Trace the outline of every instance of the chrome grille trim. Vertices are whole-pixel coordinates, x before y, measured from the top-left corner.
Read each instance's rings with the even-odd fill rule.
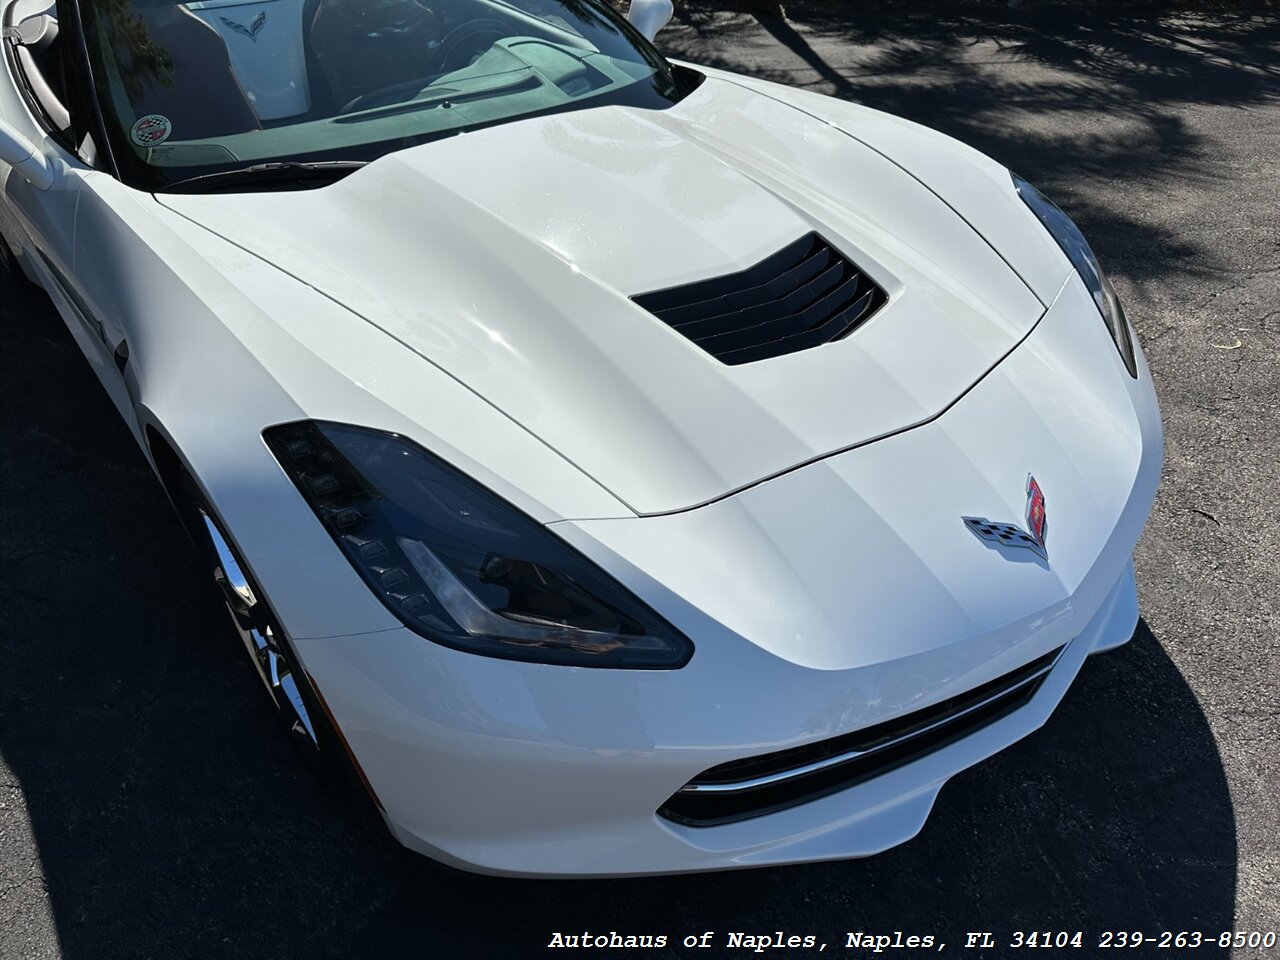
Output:
[[[852,750],[812,763],[775,774],[731,783],[699,784],[692,781],[681,788],[681,793],[738,793],[792,780],[862,757],[867,757],[912,738],[922,735],[963,718],[1041,679],[1055,667],[1066,647],[1059,649],[1052,661],[1010,687],[1001,690],[973,705],[868,750]]]
[[[1066,645],[1047,653],[1002,676],[928,706],[837,737],[779,751],[724,763],[706,770],[679,789],[656,812],[665,819],[688,826],[706,827],[750,819],[815,800],[884,774],[958,742],[1027,705],[1064,654]]]

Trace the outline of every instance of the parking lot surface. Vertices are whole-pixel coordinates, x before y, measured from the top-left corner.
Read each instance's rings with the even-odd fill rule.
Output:
[[[1147,351],[1166,421],[1167,474],[1136,561],[1145,620],[1129,646],[1092,659],[1046,728],[947,785],[925,830],[907,845],[870,860],[691,877],[583,882],[506,881],[464,875],[399,852],[380,829],[329,800],[292,755],[161,491],[46,298],[11,274],[0,285],[0,958],[215,957],[516,957],[542,954],[554,931],[666,934],[672,946],[653,955],[684,956],[681,937],[714,929],[718,954],[728,932],[815,934],[841,956],[848,931],[938,934],[957,953],[963,931],[1084,931],[1088,948],[1103,931],[1280,930],[1280,522],[1280,24],[1273,8],[1172,17],[1087,5],[1076,10],[943,5],[790,3],[786,20],[762,3],[753,14],[695,5],[659,38],[666,53],[850,98],[943,129],[1006,162],[1074,215],[1111,271]],[[1214,945],[1194,956],[1227,956]]]

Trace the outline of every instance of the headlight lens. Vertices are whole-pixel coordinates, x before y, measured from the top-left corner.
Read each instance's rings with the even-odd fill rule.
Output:
[[[346,556],[382,601],[410,628],[432,640],[460,650],[501,658],[588,667],[671,669],[683,666],[693,653],[690,641],[569,545],[473,480],[402,437],[361,428],[325,423],[303,422],[272,428],[263,433],[268,445]]]
[[[1130,376],[1138,377],[1132,337],[1125,314],[1112,285],[1100,265],[1099,261],[1081,232],[1071,219],[1028,182],[1013,174],[1012,178],[1018,194],[1045,226],[1068,257],[1089,290],[1115,342]]]

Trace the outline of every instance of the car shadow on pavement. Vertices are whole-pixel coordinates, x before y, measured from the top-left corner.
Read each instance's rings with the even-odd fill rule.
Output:
[[[1046,728],[947,785],[923,834],[905,846],[869,860],[688,877],[590,881],[519,881],[469,876],[399,850],[381,827],[331,799],[306,772],[276,728],[265,696],[159,487],[45,297],[9,275],[0,289],[3,378],[0,587],[6,624],[0,650],[0,770],[13,798],[0,813],[0,834],[34,836],[34,874],[41,878],[64,957],[92,960],[105,956],[521,956],[541,951],[555,930],[653,932],[677,939],[707,930],[726,931],[813,933],[842,946],[846,931],[896,929],[917,933],[1024,929],[1231,929],[1236,875],[1235,823],[1220,756],[1195,696],[1145,624],[1126,648],[1091,659]]]

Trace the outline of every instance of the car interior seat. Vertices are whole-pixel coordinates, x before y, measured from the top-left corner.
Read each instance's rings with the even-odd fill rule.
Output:
[[[144,30],[142,42],[149,41],[168,55],[169,67],[137,84],[130,98],[137,115],[159,114],[170,120],[175,140],[189,140],[261,129],[261,121],[236,76],[224,41],[217,31],[191,12],[183,4],[166,3],[137,7]]]

